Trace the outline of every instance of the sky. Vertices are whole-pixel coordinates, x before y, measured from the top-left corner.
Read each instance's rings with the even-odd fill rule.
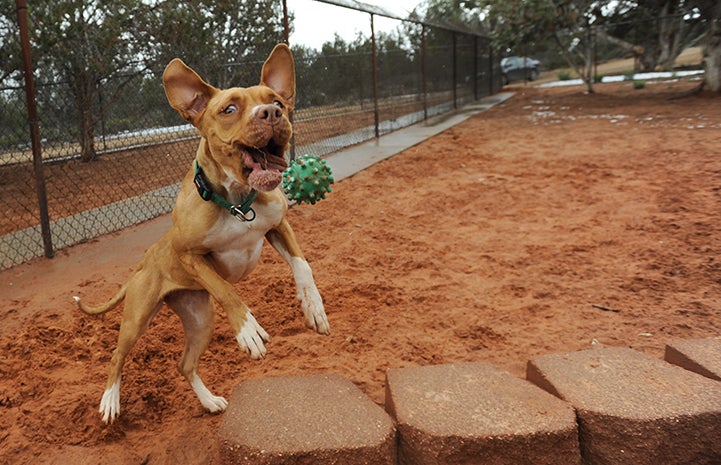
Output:
[[[352,41],[360,31],[365,37],[370,37],[370,14],[311,0],[287,0],[288,10],[295,15],[294,31],[290,38],[291,45],[306,45],[318,49],[326,42],[333,40],[335,32],[347,41]],[[405,18],[422,0],[360,0],[364,3],[382,7],[398,17]],[[375,30],[386,32],[393,30],[399,25],[399,21],[389,19],[375,15],[374,24]]]

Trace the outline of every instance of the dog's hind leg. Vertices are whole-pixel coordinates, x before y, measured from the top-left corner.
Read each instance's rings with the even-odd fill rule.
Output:
[[[211,391],[207,388],[197,373],[197,369],[199,358],[206,349],[212,337],[214,326],[214,312],[209,293],[204,290],[192,291],[188,289],[171,293],[166,298],[166,302],[179,316],[183,325],[185,336],[185,348],[178,367],[181,373],[190,384],[204,408],[214,413],[224,411],[228,404],[225,398],[213,395]]]
[[[160,307],[162,302],[153,297],[157,295],[152,288],[148,288],[146,280],[141,280],[134,285],[130,284],[127,292],[123,314],[123,319],[120,327],[117,347],[113,353],[111,360],[107,384],[101,400],[99,411],[102,415],[102,420],[106,423],[113,422],[120,412],[120,386],[122,369],[125,359],[137,341],[145,331]]]

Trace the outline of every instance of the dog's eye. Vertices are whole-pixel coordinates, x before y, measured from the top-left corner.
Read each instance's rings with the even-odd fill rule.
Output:
[[[231,104],[230,104],[221,111],[225,114],[231,114],[237,111],[237,107],[235,105]]]
[[[280,101],[276,100],[272,103],[276,106],[282,109],[283,108],[284,108],[283,104]]]

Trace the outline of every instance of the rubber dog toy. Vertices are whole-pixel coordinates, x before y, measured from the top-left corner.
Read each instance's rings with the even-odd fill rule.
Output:
[[[331,192],[331,184],[335,183],[331,170],[326,161],[315,156],[305,154],[292,162],[290,166],[283,172],[282,188],[289,199],[300,203],[304,202],[314,204],[318,201],[326,198],[326,194]]]

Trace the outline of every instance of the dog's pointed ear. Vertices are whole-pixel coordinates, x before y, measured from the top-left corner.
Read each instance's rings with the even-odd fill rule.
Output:
[[[260,84],[269,87],[282,96],[285,101],[291,108],[294,106],[295,94],[295,76],[294,61],[289,47],[285,44],[277,44],[263,65]]]
[[[163,74],[163,82],[166,96],[170,104],[184,119],[197,126],[198,116],[203,112],[211,98],[218,90],[204,81],[199,75],[179,59],[175,58],[167,65]]]

